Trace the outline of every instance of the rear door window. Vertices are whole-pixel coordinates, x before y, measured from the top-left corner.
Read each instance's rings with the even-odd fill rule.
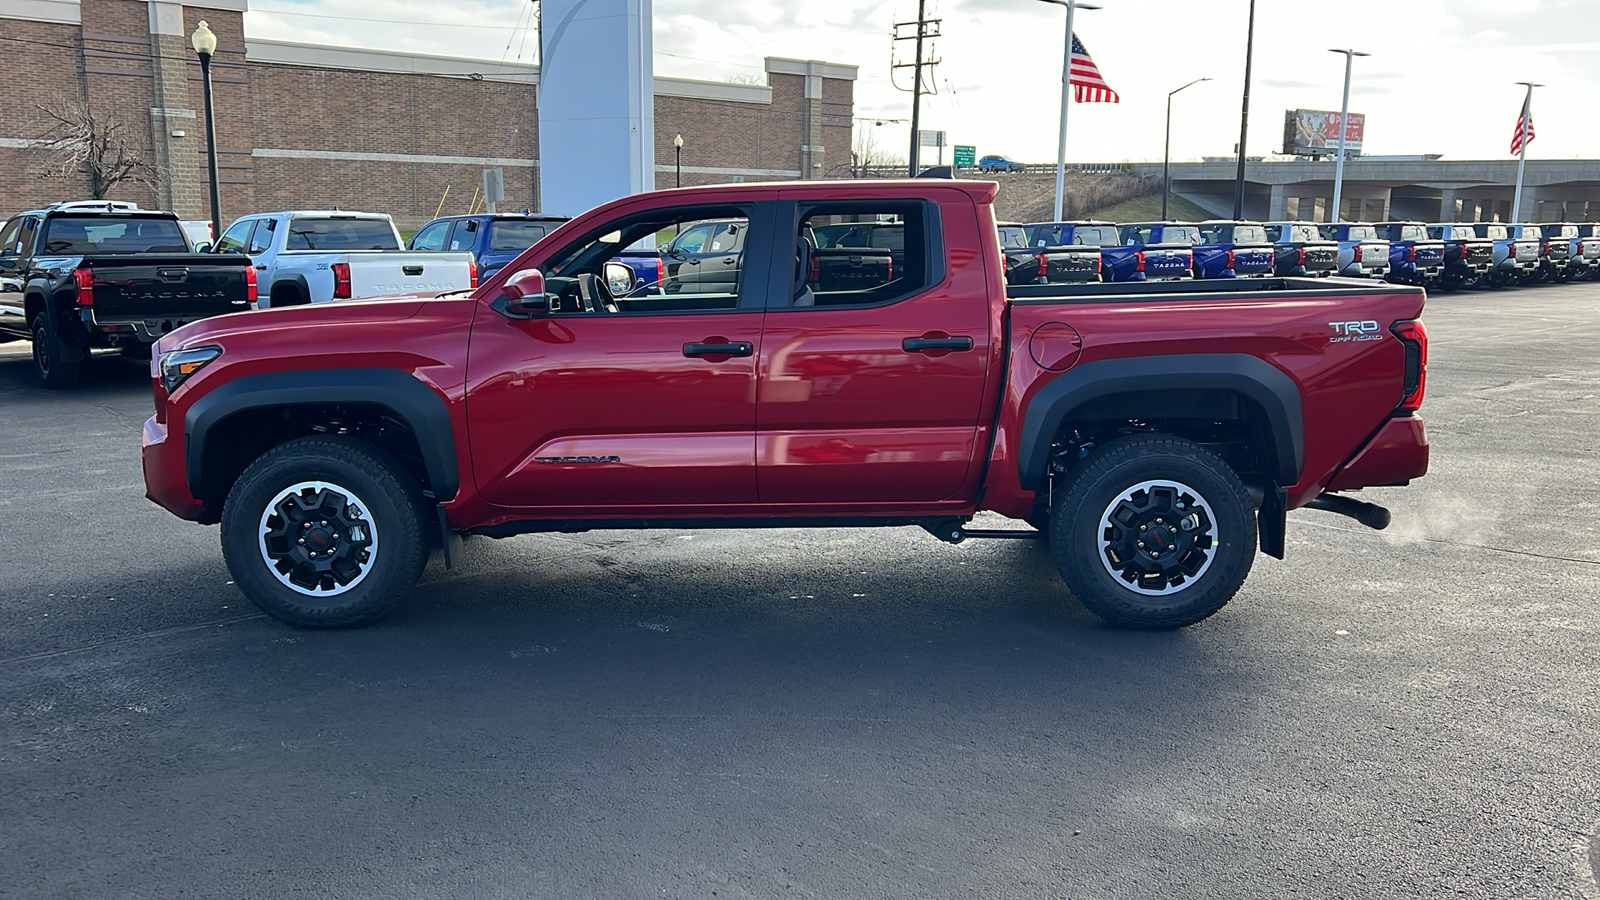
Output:
[[[529,248],[539,241],[555,227],[553,223],[521,220],[496,220],[490,225],[489,246],[490,251],[519,251]]]
[[[252,256],[268,252],[273,247],[276,224],[276,219],[266,218],[258,221],[251,236],[249,252]]]
[[[7,257],[14,257],[20,255],[20,234],[23,221],[22,216],[12,220],[0,233],[0,256]]]
[[[473,219],[464,219],[456,222],[451,230],[445,245],[447,250],[456,251],[473,251],[476,245],[480,221]]]
[[[923,290],[930,284],[933,256],[930,249],[929,208],[917,201],[843,201],[803,206],[799,230],[793,239],[800,247],[789,305],[796,307],[861,306],[898,302]],[[811,235],[819,236],[813,245]],[[826,245],[819,237],[827,235]]]

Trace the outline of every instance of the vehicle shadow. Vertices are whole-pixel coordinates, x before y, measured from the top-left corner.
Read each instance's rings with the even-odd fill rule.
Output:
[[[56,390],[44,388],[35,372],[30,345],[23,340],[0,344],[0,391],[67,396],[75,394],[107,396],[149,390],[149,361],[125,357],[113,352],[95,352],[82,366],[80,383],[73,387]]]

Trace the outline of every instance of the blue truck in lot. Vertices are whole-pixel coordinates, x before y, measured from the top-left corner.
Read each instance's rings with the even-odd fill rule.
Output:
[[[437,218],[424,225],[407,244],[410,250],[471,251],[477,263],[480,281],[486,280],[547,234],[566,221],[568,217],[525,212],[518,213],[488,213]]]
[[[1486,283],[1497,288],[1505,286],[1514,280],[1532,280],[1535,276],[1541,259],[1540,246],[1543,238],[1533,226],[1525,229],[1521,226],[1502,223],[1479,222],[1472,225],[1474,232],[1481,238],[1493,241],[1493,264],[1485,276]]]
[[[1209,220],[1199,224],[1200,241],[1193,246],[1193,270],[1195,278],[1206,279],[1270,276],[1274,271],[1276,253],[1264,227],[1259,223],[1225,220]]]
[[[1587,269],[1600,261],[1600,246],[1591,245],[1597,256],[1591,257],[1586,255],[1577,223],[1547,223],[1539,226],[1545,240],[1549,245],[1549,252],[1546,256],[1554,267],[1553,280],[1566,281],[1587,274]]]
[[[1266,223],[1264,227],[1275,251],[1274,273],[1281,276],[1298,277],[1325,277],[1333,274],[1338,266],[1339,246],[1336,242],[1322,238],[1317,224],[1311,222],[1292,221]]]
[[[1379,237],[1389,242],[1389,272],[1386,279],[1393,283],[1427,286],[1437,283],[1443,274],[1445,259],[1444,241],[1430,238],[1425,224],[1416,222],[1386,222],[1374,225]]]
[[[1117,282],[1189,279],[1193,277],[1193,246],[1201,241],[1199,226],[1191,223],[1155,222],[1122,225],[1118,227],[1119,246],[1102,246],[1104,280]]]

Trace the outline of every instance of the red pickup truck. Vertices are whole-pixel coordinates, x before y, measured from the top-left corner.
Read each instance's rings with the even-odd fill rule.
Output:
[[[143,462],[149,498],[182,518],[221,525],[222,552],[240,590],[273,616],[300,626],[351,626],[376,619],[410,588],[436,547],[449,563],[457,536],[627,528],[921,526],[946,542],[1002,534],[1047,537],[1065,581],[1082,604],[1113,623],[1142,628],[1184,627],[1217,612],[1241,587],[1257,550],[1282,558],[1288,509],[1316,505],[1382,528],[1388,512],[1333,492],[1405,483],[1426,473],[1429,452],[1421,419],[1427,348],[1421,289],[1338,279],[1008,286],[992,208],[996,186],[987,182],[907,180],[736,185],[663,191],[621,199],[567,222],[474,291],[244,312],[196,322],[162,338],[152,360],[156,413],[144,426]],[[671,292],[644,290],[615,262],[631,245],[708,221],[745,231],[735,255],[703,254],[703,270]],[[871,223],[892,263],[876,279],[818,283],[810,233],[850,222]],[[980,509],[1031,522],[1035,530],[987,532],[968,527]]]

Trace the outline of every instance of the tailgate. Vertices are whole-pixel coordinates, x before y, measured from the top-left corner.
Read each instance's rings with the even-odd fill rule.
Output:
[[[238,255],[180,254],[169,255],[139,254],[126,256],[89,256],[79,265],[92,271],[94,317],[99,324],[159,320],[191,320],[249,308],[249,259]]]
[[[1339,246],[1330,243],[1325,245],[1307,245],[1303,249],[1305,255],[1303,264],[1312,271],[1336,268],[1338,261]]]
[[[1147,278],[1182,277],[1189,275],[1193,261],[1192,250],[1187,246],[1175,246],[1149,245],[1142,249],[1145,255],[1145,274]]]
[[[1271,272],[1273,267],[1276,252],[1270,247],[1241,247],[1234,250],[1234,269],[1236,273],[1243,273],[1250,274]]]
[[[394,294],[415,293],[441,293],[472,288],[474,264],[473,254],[466,252],[416,252],[370,251],[349,254],[352,297],[356,299]]]
[[[1046,248],[1041,251],[1046,261],[1046,278],[1049,283],[1073,283],[1099,280],[1101,255],[1098,247],[1076,247],[1072,248]]]
[[[1494,254],[1494,244],[1488,240],[1481,242],[1472,242],[1463,245],[1463,259],[1468,265],[1477,266],[1487,266],[1492,263]]]
[[[1445,248],[1443,242],[1420,242],[1415,244],[1416,252],[1415,262],[1418,266],[1427,267],[1436,267],[1444,264]]]

